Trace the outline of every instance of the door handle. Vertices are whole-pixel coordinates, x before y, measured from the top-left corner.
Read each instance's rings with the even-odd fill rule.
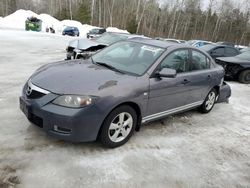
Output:
[[[211,75],[206,76],[208,77],[209,80],[211,77]]]
[[[185,84],[183,85],[190,83],[190,81],[186,79],[185,78],[182,82],[182,84]]]

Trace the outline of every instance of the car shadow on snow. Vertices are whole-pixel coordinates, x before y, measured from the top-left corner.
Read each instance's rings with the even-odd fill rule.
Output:
[[[104,148],[98,141],[81,143],[71,142],[67,141],[59,140],[48,135],[38,127],[30,123],[29,124],[25,135],[24,150],[28,152],[36,150],[44,150],[52,148],[63,149],[71,149],[73,148],[80,151],[84,153],[91,153],[97,151],[106,151],[110,149]],[[154,135],[159,135],[166,134],[174,132],[178,133],[177,126],[183,131],[188,126],[192,126],[192,116],[198,114],[197,110],[190,110],[192,111],[185,112],[167,117],[156,121],[147,123],[142,125],[140,131],[136,133],[132,136],[132,140],[125,144],[125,147],[130,147],[130,144],[133,144],[133,138],[139,135],[139,137],[147,137],[152,130],[154,133]]]

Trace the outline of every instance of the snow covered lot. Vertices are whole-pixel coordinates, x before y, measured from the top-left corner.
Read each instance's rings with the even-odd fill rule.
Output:
[[[0,30],[0,105],[1,109],[0,118],[0,187],[40,188],[63,187],[151,187],[228,187],[250,187],[250,85],[244,85],[234,82],[230,82],[233,94],[228,104],[217,104],[211,113],[203,115],[195,111],[188,112],[142,126],[141,131],[136,133],[127,144],[119,148],[113,149],[104,149],[99,143],[82,143],[76,144],[61,141],[51,138],[34,126],[30,124],[19,109],[18,98],[24,83],[28,78],[39,66],[51,62],[64,59],[66,46],[71,37],[64,37],[56,35],[19,31]]]

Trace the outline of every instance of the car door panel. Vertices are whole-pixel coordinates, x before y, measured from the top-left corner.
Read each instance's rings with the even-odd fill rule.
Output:
[[[196,50],[192,50],[191,64],[192,64],[190,67],[191,71],[189,79],[190,79],[190,94],[188,100],[189,103],[191,103],[199,101],[203,101],[211,88],[212,78],[213,78],[215,73],[214,72],[210,67],[211,60],[204,54]]]
[[[188,73],[184,72],[188,69],[187,65],[189,60],[190,55],[188,49],[180,49],[169,53],[165,58],[160,64],[158,68],[160,70],[164,68],[168,68],[173,69],[177,71],[177,76],[174,78],[168,78],[158,77],[150,78],[150,87],[148,107],[148,114],[152,114],[157,113],[176,108],[183,106],[187,104],[187,99],[189,92],[189,84],[187,78]]]
[[[192,103],[204,100],[211,86],[211,80],[213,73],[213,71],[209,70],[196,71],[192,72],[188,78],[189,82],[190,81],[189,85],[190,93],[187,100],[189,102],[187,103]]]
[[[180,74],[175,78],[151,78],[150,81],[150,89],[148,107],[148,114],[153,114],[183,106],[187,104],[187,99],[189,92],[189,83],[185,83],[186,75],[184,74]]]

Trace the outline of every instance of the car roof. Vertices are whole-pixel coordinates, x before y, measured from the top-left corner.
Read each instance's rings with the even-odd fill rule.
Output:
[[[216,47],[228,47],[235,48],[235,47],[228,45],[224,44],[212,43],[210,44],[208,44],[208,45]]]
[[[189,47],[190,49],[190,46],[185,44],[181,44],[175,43],[164,41],[158,40],[147,38],[133,38],[128,40],[131,41],[143,44],[157,46],[155,47],[165,48],[165,49],[171,46],[185,47]]]
[[[133,34],[128,33],[124,33],[114,32],[107,32],[105,33],[117,35],[127,36],[131,36]]]

